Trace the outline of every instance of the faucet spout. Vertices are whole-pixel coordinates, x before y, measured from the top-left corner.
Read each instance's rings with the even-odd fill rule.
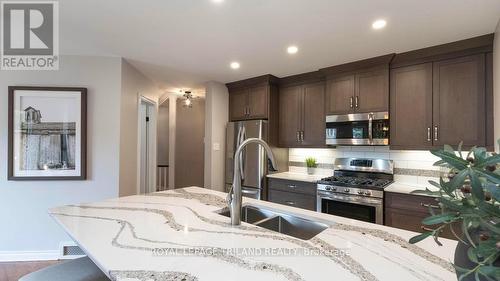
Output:
[[[264,141],[260,139],[256,138],[250,138],[241,143],[241,144],[237,149],[234,158],[234,168],[233,185],[228,195],[227,199],[229,207],[231,218],[231,225],[240,225],[241,223],[242,196],[242,192],[240,167],[240,163],[241,155],[243,150],[248,144],[255,143],[262,146],[265,150],[270,162],[272,168],[275,172],[278,168],[275,158],[269,145]]]

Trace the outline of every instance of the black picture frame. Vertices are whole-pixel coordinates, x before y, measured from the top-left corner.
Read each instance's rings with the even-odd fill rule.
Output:
[[[87,178],[87,88],[75,87],[46,87],[24,86],[9,86],[8,89],[8,181],[37,181],[86,180]],[[15,174],[14,159],[14,149],[15,135],[14,120],[16,91],[53,92],[78,92],[80,95],[80,127],[79,168],[79,172],[77,175],[67,176],[19,176]]]

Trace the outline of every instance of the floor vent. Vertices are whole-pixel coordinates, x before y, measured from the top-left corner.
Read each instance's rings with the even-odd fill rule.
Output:
[[[80,257],[85,256],[85,252],[79,247],[77,245],[71,244],[61,245],[61,258],[64,259],[69,259],[76,258]]]

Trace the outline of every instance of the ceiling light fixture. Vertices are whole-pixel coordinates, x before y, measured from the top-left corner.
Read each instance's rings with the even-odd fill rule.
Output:
[[[384,28],[387,24],[386,20],[380,19],[375,21],[374,21],[372,25],[372,28],[377,30],[380,29]]]
[[[290,54],[296,54],[298,51],[298,47],[296,46],[290,46],[287,48],[287,52]]]
[[[220,4],[224,2],[224,0],[211,0],[213,3]]]
[[[193,96],[191,91],[184,91],[183,98],[184,96],[183,106],[185,107],[192,108],[192,104],[193,102],[194,96]],[[182,89],[181,92],[183,92]]]
[[[231,68],[236,70],[237,69],[241,68],[240,67],[240,63],[236,62],[232,62],[230,65]]]

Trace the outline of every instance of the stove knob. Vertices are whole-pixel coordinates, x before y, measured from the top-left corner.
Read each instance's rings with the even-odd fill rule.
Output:
[[[372,195],[371,191],[366,191],[363,193],[367,196],[371,196]]]
[[[328,185],[325,189],[328,191],[331,191],[333,189],[329,186]]]
[[[349,193],[351,191],[349,190],[351,189],[347,188],[343,190],[345,191],[343,192]]]
[[[359,196],[360,195],[363,195],[365,193],[362,191],[358,191]]]

